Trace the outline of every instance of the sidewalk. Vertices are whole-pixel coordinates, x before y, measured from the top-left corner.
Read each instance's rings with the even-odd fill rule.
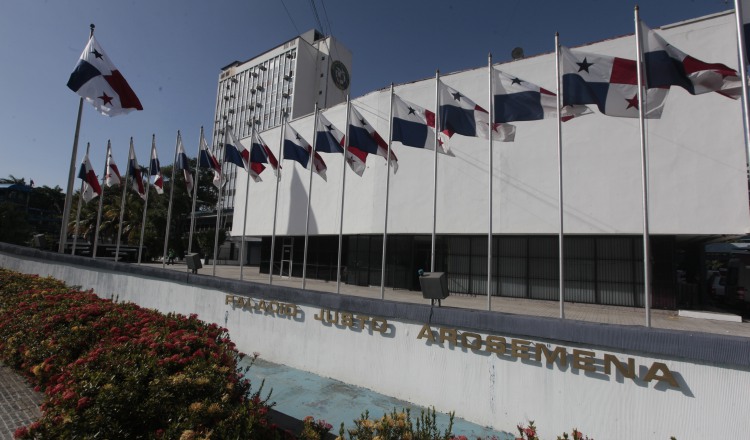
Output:
[[[39,407],[43,398],[43,393],[35,392],[21,376],[5,365],[0,364],[0,440],[13,440],[13,434],[17,428],[28,425],[40,418],[41,414]]]

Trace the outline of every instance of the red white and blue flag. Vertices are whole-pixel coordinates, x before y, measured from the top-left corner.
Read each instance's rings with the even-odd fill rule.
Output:
[[[146,187],[145,189],[143,178],[140,167],[138,164],[132,143],[131,143],[129,155],[129,174],[131,178],[132,182],[132,187],[138,194],[141,198],[145,200],[146,196]]]
[[[595,104],[601,113],[609,116],[639,118],[639,110],[637,76],[637,65],[635,61],[616,57],[573,51],[561,45],[561,63],[563,106],[576,105]],[[646,102],[645,117],[657,119],[661,116],[665,100],[668,93],[668,88],[648,88],[645,96]]]
[[[121,182],[121,176],[118,168],[114,161],[111,150],[111,148],[108,144],[105,180],[108,187],[111,187],[115,185],[119,185]]]
[[[217,188],[221,188],[221,165],[219,162],[210,150],[204,138],[201,136],[198,163],[199,168],[205,168],[212,169],[214,173],[213,183]]]
[[[319,152],[343,154],[344,150],[345,135],[337,128],[320,112],[317,119],[316,134],[316,151]],[[354,147],[348,147],[346,160],[353,172],[361,177],[366,167],[366,161],[367,153]]]
[[[150,176],[154,178],[153,184],[158,195],[159,194],[163,194],[164,190],[163,186],[164,184],[163,176],[161,172],[160,164],[155,146],[155,144],[152,144],[150,164]]]
[[[434,150],[435,140],[435,113],[411,102],[405,100],[394,94],[393,99],[392,140],[399,142],[406,146],[430,150]],[[449,150],[441,141],[438,145],[438,153],[449,154]]]
[[[715,92],[733,99],[738,99],[742,94],[740,78],[737,71],[723,64],[715,63],[707,63],[692,57],[670,44],[663,38],[648,27],[645,23],[641,22],[646,80],[648,88],[661,88],[673,86],[680,86],[693,95]]]
[[[449,139],[455,134],[471,137],[477,137],[485,139],[489,139],[490,132],[489,113],[466,96],[441,82],[439,84],[439,91],[441,134]],[[492,141],[513,142],[515,135],[515,126],[504,123],[491,123]]]
[[[92,166],[90,162],[88,154],[86,154],[81,164],[78,176],[83,182],[82,194],[81,195],[84,201],[88,202],[98,196],[101,196],[102,190]]]
[[[76,66],[67,83],[68,87],[94,106],[101,113],[108,116],[124,114],[134,110],[143,110],[142,106],[139,100],[124,78],[114,65],[101,47],[92,36],[82,53]]]
[[[388,144],[375,129],[361,114],[353,105],[350,105],[349,126],[349,148],[353,147],[370,154],[375,154],[384,157],[388,161]],[[398,169],[398,161],[393,151],[391,149],[389,164],[396,173]]]
[[[180,136],[178,140],[177,148],[176,161],[175,166],[177,170],[182,170],[183,172],[185,182],[188,193],[192,194],[193,182],[193,177],[191,172],[189,158],[185,152],[183,144]]]
[[[265,168],[264,164],[269,164],[274,171],[274,174],[278,176],[280,171],[280,166],[274,154],[265,142],[260,136],[258,132],[254,130],[252,140],[252,145],[250,151],[250,156],[251,168],[259,175]]]
[[[238,140],[234,134],[231,126],[227,126],[225,131],[224,152],[224,163],[231,163],[246,170],[252,179],[257,182],[261,181],[260,177],[258,176],[259,172],[251,166],[250,151]]]
[[[557,98],[556,94],[537,85],[493,68],[493,86],[494,122],[498,123],[518,121],[531,121],[549,118],[557,118]],[[578,105],[576,106],[566,106],[562,108],[561,117],[563,121],[591,112],[586,106]]]
[[[312,147],[290,124],[286,124],[284,136],[283,151],[283,158],[299,162],[304,168],[308,167],[310,156],[312,152]],[[313,170],[326,181],[326,176],[325,172],[327,167],[321,156],[315,151],[313,163],[314,167]]]

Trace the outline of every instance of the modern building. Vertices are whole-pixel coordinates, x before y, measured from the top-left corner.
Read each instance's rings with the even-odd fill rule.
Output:
[[[244,62],[236,61],[222,68],[219,74],[212,146],[222,145],[227,124],[232,126],[235,134],[239,139],[250,137],[253,123],[256,130],[263,131],[280,125],[285,113],[292,119],[313,113],[316,103],[319,108],[325,108],[345,101],[349,92],[352,55],[349,50],[332,37],[326,37],[316,30],[311,30]],[[225,187],[223,208],[231,213],[235,205],[236,181],[237,171],[233,165],[225,166],[224,171],[228,176],[228,182]],[[230,214],[227,220],[230,228],[232,219]]]
[[[646,121],[648,170],[648,222],[654,307],[674,308],[687,301],[699,301],[704,290],[703,247],[706,243],[750,232],[747,171],[741,103],[715,93],[693,96],[681,88],[671,88],[661,118]],[[643,307],[643,239],[644,217],[640,133],[637,119],[604,116],[592,105],[593,113],[562,124],[562,156],[566,301]],[[492,216],[492,295],[558,300],[559,173],[556,119],[517,123],[516,141],[493,143]],[[386,160],[370,154],[362,177],[344,169],[341,154],[322,154],[328,166],[327,181],[312,176],[307,277],[336,280],[339,229],[343,229],[342,280],[353,285],[380,285],[386,205]],[[487,294],[487,247],[489,224],[489,164],[487,140],[456,135],[451,141],[453,156],[437,155],[436,252],[435,270],[447,273],[451,293]],[[429,270],[433,221],[433,152],[392,143],[399,162],[398,172],[390,176],[387,229],[386,286],[418,290],[417,269]],[[285,161],[279,191],[273,268],[299,276],[302,272],[309,172],[293,161]],[[671,44],[698,59],[737,67],[737,50],[734,15],[728,11],[655,29]],[[240,235],[244,221],[249,239],[262,239],[261,270],[268,271],[275,199],[275,178],[252,184],[245,196],[245,172],[238,173],[232,236]],[[495,64],[495,68],[554,91],[557,85],[553,52]],[[443,76],[439,79],[482,106],[489,106],[487,65]],[[351,102],[385,140],[389,137],[390,90],[376,90]],[[435,109],[435,77],[395,86],[395,94],[427,109]],[[635,59],[635,38],[631,34],[575,48],[581,51]],[[293,113],[289,123],[311,143],[314,131],[314,116]],[[346,124],[346,104],[339,104],[322,113],[343,132]],[[269,144],[278,145],[281,129],[275,128],[260,133]],[[342,227],[340,222],[342,171],[346,173]],[[241,208],[246,199],[252,202],[246,219]]]

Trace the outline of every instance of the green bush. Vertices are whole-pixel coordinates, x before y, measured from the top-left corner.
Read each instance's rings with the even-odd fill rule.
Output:
[[[226,329],[199,321],[196,316],[166,315],[131,304],[119,304],[67,286],[56,280],[20,274],[0,269],[0,359],[26,376],[45,396],[40,420],[15,432],[20,439],[55,438],[182,439],[261,439],[277,437],[277,430],[268,421],[267,412],[274,405],[261,396],[262,385],[254,392],[236,364],[242,357],[229,338]]]

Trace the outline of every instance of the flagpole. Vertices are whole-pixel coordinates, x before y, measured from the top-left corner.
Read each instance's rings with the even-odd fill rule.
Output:
[[[651,300],[650,271],[649,221],[648,208],[648,157],[645,128],[645,108],[646,100],[644,95],[642,39],[640,26],[639,9],[636,5],[634,11],[637,62],[639,114],[640,142],[641,147],[642,183],[643,195],[642,200],[643,222],[643,237],[644,303],[646,318],[646,327],[651,327],[651,321],[650,298]]]
[[[83,201],[82,201],[84,189],[85,182],[83,179],[81,183],[81,188],[79,194],[79,201],[77,209],[77,213],[76,217],[74,233],[72,250],[70,255],[75,255],[75,251],[77,246],[77,240],[79,233],[79,226],[81,209]],[[86,152],[86,156],[88,156],[90,149],[90,143],[87,143]]]
[[[130,141],[130,147],[128,159],[128,164],[126,168],[125,181],[123,187],[119,217],[119,222],[117,238],[115,257],[115,262],[119,262],[119,252],[121,240],[122,226],[123,221],[127,187],[129,176],[130,178],[131,162],[130,157],[134,155],[133,139],[131,136]]]
[[[281,177],[281,163],[283,159],[283,145],[285,138],[286,116],[286,110],[282,115],[282,121],[279,145],[277,166],[276,173],[276,183],[275,196],[274,211],[272,227],[271,255],[269,274],[269,284],[273,284],[273,267],[275,248],[276,229],[278,205],[279,186]],[[290,264],[290,278],[292,269]],[[281,267],[280,269],[280,276],[282,276]]]
[[[111,142],[112,141],[108,140],[107,150],[105,162],[105,169],[102,176],[102,187],[101,185],[102,193],[98,205],[97,217],[94,240],[92,259],[96,259],[97,255],[99,235],[99,231],[102,211],[105,188],[106,178],[108,168],[109,158],[111,154]]]
[[[488,227],[487,256],[487,310],[491,312],[492,268],[492,242],[493,220],[493,147],[492,141],[493,133],[493,124],[494,120],[493,111],[494,107],[493,103],[492,70],[492,56],[490,52],[488,55],[488,86],[489,94],[488,98],[489,104],[489,119],[488,123],[489,133],[488,162],[489,166],[488,201]]]
[[[347,95],[347,102],[346,129],[345,133],[342,170],[342,183],[341,196],[340,219],[340,224],[338,242],[337,276],[337,283],[336,292],[340,294],[341,272],[342,248],[343,238],[343,227],[345,192],[345,184],[346,168],[349,138],[350,108],[351,103],[350,102],[349,95]]]
[[[746,162],[748,170],[750,172],[750,105],[748,101],[747,57],[746,54],[747,52],[743,22],[742,0],[735,0],[735,10],[738,41],[738,50],[740,69],[740,76],[742,87],[742,97],[743,119],[745,132]]]
[[[561,114],[562,104],[562,99],[560,79],[560,64],[559,33],[555,33],[555,61],[556,83],[557,123],[558,175],[558,200],[559,222],[559,233],[558,244],[559,250],[558,254],[559,264],[559,302],[560,318],[565,320],[564,301],[565,284],[564,247],[564,218],[563,195],[563,170],[562,163],[563,159],[562,142],[562,118]]]
[[[244,266],[245,244],[246,227],[247,221],[247,216],[249,196],[249,190],[250,173],[249,171],[245,174],[247,175],[246,184],[246,190],[244,208],[242,236],[241,239],[239,260],[240,268],[240,280],[244,280]],[[253,121],[251,128],[251,151],[252,149],[252,144],[254,140],[255,136],[255,125]],[[254,116],[253,119],[254,122]]]
[[[175,176],[175,172],[177,164],[177,155],[178,147],[181,141],[181,135],[178,129],[176,143],[171,177],[170,184],[170,194],[168,206],[167,220],[163,251],[162,268],[166,267],[167,251],[171,221],[171,214],[173,203],[173,199]]]
[[[145,188],[146,194],[142,219],[142,222],[139,240],[138,259],[137,263],[141,265],[142,257],[142,253],[146,221],[147,217],[147,209],[149,197],[150,189],[150,170],[146,175],[146,183]],[[152,134],[152,155],[155,148],[155,134]]]
[[[196,164],[195,175],[192,198],[191,221],[189,234],[188,253],[192,253],[192,243],[194,230],[195,218],[195,213],[197,197],[197,189],[199,181],[200,159],[200,153],[204,136],[204,130],[202,125],[200,131],[200,135],[198,145],[198,149],[196,159]],[[189,268],[185,270],[189,270]]]
[[[74,187],[75,173],[77,152],[82,114],[83,104],[83,97],[80,97],[73,143],[65,201],[64,205],[58,253],[64,253],[65,246],[67,239],[67,224],[69,219],[72,202],[72,195]],[[90,23],[90,40],[93,36],[95,25]]]
[[[389,197],[390,173],[390,162],[393,132],[392,122],[393,116],[393,102],[394,88],[393,83],[391,83],[389,105],[389,134],[386,171],[387,171],[386,182],[385,212],[384,217],[383,245],[382,249],[381,270],[381,300],[384,299],[384,295],[386,271],[387,233],[388,219]]]
[[[316,152],[317,129],[318,115],[318,106],[316,101],[314,109],[314,120],[313,137],[312,150],[310,154],[309,164],[310,166],[307,208],[306,212],[305,233],[303,264],[302,285],[302,289],[305,289],[306,285],[306,272],[308,251],[309,235],[309,223],[311,202],[313,169],[315,165],[314,161]]]
[[[216,276],[216,265],[218,254],[218,233],[220,225],[220,219],[222,207],[222,194],[224,174],[223,172],[224,164],[226,163],[225,158],[223,158],[222,167],[222,172],[220,180],[219,195],[217,199],[217,207],[216,209],[217,215],[215,227],[215,233],[214,248],[213,259],[212,276]],[[224,140],[224,144],[226,144],[226,138],[228,135],[229,126],[227,123],[225,126]],[[219,157],[221,157],[222,147],[223,146],[219,146]]]
[[[437,198],[437,190],[438,150],[440,131],[440,122],[439,81],[439,70],[436,70],[436,79],[435,112],[436,116],[435,123],[434,161],[433,184],[433,220],[431,240],[431,255],[430,272],[435,272],[436,247],[436,238]]]

